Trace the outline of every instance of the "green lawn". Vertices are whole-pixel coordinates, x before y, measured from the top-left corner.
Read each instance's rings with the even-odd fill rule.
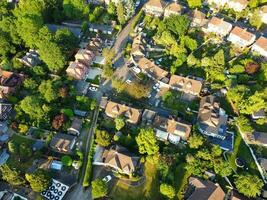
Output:
[[[120,181],[114,186],[109,196],[111,196],[113,200],[114,199],[119,200],[151,200],[159,200],[160,198],[159,187],[159,183],[157,170],[154,165],[149,163],[150,162],[146,162],[145,167],[145,173],[146,179],[145,183],[137,187],[134,187],[126,185]]]
[[[189,178],[191,174],[185,169],[186,165],[186,163],[181,163],[183,164],[178,165],[175,170],[174,184],[177,194],[176,199],[181,200],[179,199],[183,199],[184,196],[183,195],[185,191],[188,182],[188,178]]]
[[[243,172],[244,170],[236,167],[235,160],[238,157],[240,157],[245,160],[246,160],[246,166],[248,167],[248,171],[252,174],[257,174],[258,176],[260,175],[256,165],[248,147],[246,145],[241,136],[239,132],[236,132],[235,136],[234,151],[232,154],[228,154],[227,156],[229,161],[231,165],[234,170],[237,170],[237,172]]]

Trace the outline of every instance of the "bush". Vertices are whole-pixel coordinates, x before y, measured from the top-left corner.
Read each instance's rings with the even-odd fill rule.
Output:
[[[71,157],[67,155],[66,155],[61,158],[61,162],[62,162],[64,166],[71,166],[73,161]]]
[[[74,114],[72,110],[73,109],[61,109],[61,112],[70,118],[74,116]]]
[[[89,151],[87,163],[86,168],[85,175],[84,173],[83,187],[88,187],[90,184],[90,182],[92,178],[92,170],[93,172],[92,160],[94,152],[94,147],[93,149],[94,142],[94,138],[92,138],[90,146],[90,151]]]
[[[19,129],[19,133],[24,134],[24,135],[28,132],[28,128],[29,129],[27,125],[23,124],[19,124],[18,129]]]
[[[239,116],[236,122],[238,126],[242,132],[249,133],[253,131],[253,127],[251,125],[249,121],[246,117],[241,115],[242,116]]]

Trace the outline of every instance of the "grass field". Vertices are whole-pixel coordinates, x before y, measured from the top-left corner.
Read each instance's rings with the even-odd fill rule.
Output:
[[[145,183],[139,186],[135,187],[130,186],[126,185],[120,181],[118,181],[117,185],[114,186],[110,194],[110,195],[113,199],[120,200],[146,200],[150,199],[153,200],[160,200],[159,185],[157,170],[154,166],[148,162],[146,162],[145,167],[145,173],[146,179]]]

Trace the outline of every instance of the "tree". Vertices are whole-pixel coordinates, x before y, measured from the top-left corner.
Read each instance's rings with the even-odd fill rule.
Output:
[[[67,18],[72,20],[77,19],[84,19],[88,16],[89,12],[89,8],[85,2],[84,0],[63,0],[63,12]]]
[[[222,150],[219,145],[213,145],[211,149],[211,153],[213,157],[220,157],[222,153]]]
[[[145,154],[152,155],[158,152],[159,150],[159,148],[154,131],[150,128],[146,129],[142,128],[139,133],[137,137],[136,136],[136,140],[139,150],[139,151],[141,154]]]
[[[120,0],[117,5],[117,14],[118,20],[121,25],[123,25],[126,21],[124,13],[125,12],[123,4]]]
[[[8,143],[8,148],[9,152],[13,154],[17,154],[18,152],[18,145],[12,140],[11,139]]]
[[[164,18],[164,23],[167,29],[171,31],[174,34],[178,36],[185,35],[185,34],[188,30],[190,24],[190,20],[189,20],[188,16],[184,15],[171,15],[171,16],[165,19]]]
[[[26,143],[24,142],[20,144],[19,147],[19,155],[24,161],[28,159],[32,156],[32,152],[33,154],[31,147]]]
[[[162,183],[160,186],[160,193],[169,198],[169,199],[173,199],[175,196],[175,191],[174,187],[165,183]]]
[[[12,44],[11,39],[7,34],[0,29],[0,56],[6,56],[11,53],[15,53],[16,52],[15,48]]]
[[[136,82],[132,83],[133,84],[127,86],[126,89],[127,93],[132,97],[136,99],[139,99],[147,97],[150,91],[150,87],[148,87],[148,85],[137,83],[139,82]]]
[[[63,125],[67,119],[67,117],[62,113],[63,114],[56,115],[54,118],[52,123],[52,127],[57,130],[59,130]]]
[[[19,132],[19,133],[24,134],[26,134],[28,131],[29,127],[27,125],[23,124],[19,124],[18,128]]]
[[[119,131],[125,126],[125,122],[123,118],[119,117],[118,117],[114,120],[115,122],[115,126],[118,131]]]
[[[115,88],[118,93],[119,93],[123,92],[126,88],[126,85],[122,80],[114,78],[112,80],[112,87]]]
[[[204,139],[201,135],[197,134],[194,134],[190,136],[189,139],[188,143],[190,148],[194,149],[198,149],[199,147],[203,145],[204,141]]]
[[[192,8],[201,7],[202,3],[202,0],[187,0],[187,2],[190,8]]]
[[[94,179],[96,180],[92,181],[92,195],[93,199],[96,199],[101,197],[105,197],[107,195],[108,189],[106,182],[100,179]]]
[[[105,60],[105,65],[107,65],[111,64],[113,59],[114,59],[115,55],[115,54],[114,50],[108,49],[109,48],[104,48],[102,52],[102,54]]]
[[[248,197],[255,197],[261,193],[261,190],[264,184],[262,180],[258,177],[255,175],[248,174],[244,174],[242,175],[238,175],[235,180],[235,184],[238,191]]]
[[[61,161],[64,166],[69,166],[67,167],[71,166],[73,161],[71,157],[67,155],[64,155],[61,159]]]
[[[189,36],[185,36],[180,39],[182,40],[181,43],[185,44],[183,45],[189,49],[191,50],[189,51],[195,51],[193,50],[197,49],[197,42],[196,40],[191,38]]]
[[[34,173],[30,174],[25,174],[25,177],[28,182],[29,182],[31,187],[33,191],[37,192],[41,192],[47,189],[51,183],[51,179],[52,180],[48,172],[42,169],[37,169]]]
[[[24,88],[32,92],[38,87],[38,83],[32,78],[26,78],[23,83]]]
[[[249,23],[253,26],[258,30],[259,30],[263,23],[261,17],[260,13],[258,9],[256,9],[253,13],[251,17],[249,19]]]
[[[229,163],[230,162],[225,161],[221,159],[216,159],[214,162],[214,170],[216,174],[218,174],[223,177],[230,176],[232,173],[232,168]]]
[[[69,51],[70,51],[78,46],[78,41],[79,41],[77,37],[68,29],[66,28],[62,28],[64,29],[59,29],[56,31],[55,38],[56,43],[62,48],[65,53],[69,53]]]
[[[254,130],[250,123],[250,122],[245,116],[241,115],[237,118],[236,122],[238,126],[241,130],[243,132],[248,132],[250,133]]]
[[[98,128],[95,132],[96,136],[96,139],[95,140],[98,145],[103,146],[104,146],[104,147],[109,145],[111,143],[112,135],[107,132],[108,131],[102,130],[98,130]]]
[[[115,3],[111,1],[108,5],[107,11],[109,15],[115,16],[116,14],[116,7]]]
[[[125,16],[126,20],[130,19],[133,15],[135,10],[135,8],[133,0],[126,0],[125,3],[125,8],[126,8],[125,12]]]
[[[264,94],[256,91],[255,93],[247,98],[243,98],[240,103],[239,101],[238,107],[239,109],[241,114],[251,114],[261,109],[266,107],[266,103],[264,99]]]
[[[13,186],[17,186],[24,185],[25,184],[25,180],[22,177],[20,173],[17,169],[13,168],[10,168],[7,164],[3,164],[5,165],[0,166],[0,170],[2,175],[2,179],[9,183],[9,184]]]
[[[49,103],[52,101],[54,101],[59,97],[58,94],[57,89],[56,89],[53,81],[51,80],[44,80],[44,82],[43,80],[38,88],[38,90],[45,100]]]

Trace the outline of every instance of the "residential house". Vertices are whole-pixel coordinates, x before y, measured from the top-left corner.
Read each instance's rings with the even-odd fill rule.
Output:
[[[156,112],[148,109],[145,109],[142,115],[142,122],[149,124],[151,124],[153,121],[156,115]]]
[[[260,13],[261,19],[263,23],[267,24],[267,5],[265,5],[260,8]]]
[[[110,35],[112,34],[114,30],[113,26],[109,25],[101,24],[89,24],[89,31],[99,33],[97,32],[101,32],[101,33]]]
[[[263,132],[260,132],[254,131],[252,135],[252,141],[254,141],[254,143],[262,146],[267,147],[267,133]]]
[[[73,119],[70,129],[69,127],[68,129],[68,133],[79,136],[81,132],[83,122],[82,119],[80,119],[76,117]]]
[[[78,62],[83,64],[87,66],[90,66],[93,61],[95,56],[94,52],[91,51],[87,49],[78,49],[80,50],[76,53],[75,58],[77,62],[78,60]]]
[[[128,106],[113,102],[114,101],[108,101],[107,105],[106,106],[105,111],[106,115],[112,118],[121,117],[125,117],[127,122],[134,124],[137,124],[141,116],[141,111],[139,110]]]
[[[89,72],[89,68],[87,66],[80,62],[76,61],[72,62],[70,62],[70,64],[68,68],[66,70],[67,75],[77,80],[82,80],[86,79],[87,75]]]
[[[236,26],[231,32],[227,39],[229,41],[238,46],[242,48],[246,47],[250,45],[255,41],[256,37],[255,35],[247,31],[246,30]]]
[[[198,178],[192,177],[190,177],[189,180],[189,184],[187,190],[187,191],[185,194],[185,199],[190,200],[224,200],[225,196],[225,194],[219,184],[216,184],[208,180],[203,180]]]
[[[262,119],[266,117],[265,110],[263,109],[261,109],[253,113],[252,114],[251,116],[253,120]]]
[[[212,17],[212,18],[209,22],[208,24],[207,31],[213,33],[217,35],[223,36],[223,37],[229,34],[232,28],[232,24],[231,24],[227,22],[222,19],[216,17]]]
[[[201,133],[211,137],[210,141],[213,143],[218,144],[222,149],[227,150],[232,150],[233,146],[233,134],[227,132],[227,119],[228,117],[225,112],[220,106],[220,104],[218,100],[215,96],[210,95],[202,98],[201,98],[198,116],[198,128]]]
[[[144,56],[145,49],[142,42],[142,35],[140,34],[133,39],[133,40],[131,52],[131,55],[136,56]]]
[[[260,158],[259,161],[259,163],[262,169],[266,172],[267,172],[267,159],[265,158]]]
[[[0,121],[4,121],[7,120],[12,111],[12,104],[3,102],[3,101],[1,102],[0,100]]]
[[[130,175],[130,176],[135,172],[137,171],[140,165],[140,158],[132,154],[125,148],[121,146],[115,145],[117,146],[114,146],[109,149],[105,149],[102,155],[102,160],[93,163],[94,165],[98,165],[112,168],[114,171],[128,175]]]
[[[8,131],[8,127],[7,122],[1,122],[0,120],[0,147],[1,149],[1,144],[6,143],[8,140],[10,136]]]
[[[164,12],[164,17],[168,17],[172,15],[180,15],[182,10],[182,6],[176,2],[171,2],[173,3],[168,4],[165,9]]]
[[[202,27],[207,24],[208,20],[206,19],[206,15],[200,11],[198,11],[197,9],[193,11],[191,15],[192,20],[191,21],[191,26],[194,27]]]
[[[8,129],[7,122],[4,122],[0,121],[0,135],[6,133]]]
[[[4,191],[0,191],[0,200],[15,200],[17,199],[22,200],[26,200],[28,199],[24,197],[19,194],[16,193],[8,190],[2,190]]]
[[[10,156],[8,152],[7,153],[7,149],[4,148],[3,150],[1,147],[0,152],[0,166],[5,164],[9,158]]]
[[[202,82],[200,81],[189,78],[176,75],[172,75],[169,82],[170,87],[175,90],[178,90],[185,93],[191,94],[197,96],[199,96],[200,93],[202,88]]]
[[[58,152],[67,154],[72,152],[72,150],[74,147],[76,140],[76,136],[60,133],[58,133],[52,137],[52,139],[50,143],[50,147],[54,150]]]
[[[7,97],[10,94],[14,92],[17,87],[21,85],[24,79],[24,75],[15,73],[13,72],[5,71],[1,69],[0,70],[0,99],[3,98]]]
[[[169,73],[169,72],[162,69],[153,62],[150,60],[144,57],[140,59],[139,58],[137,65],[138,63],[138,65],[142,71],[142,72],[146,74],[151,78],[159,81],[163,79],[164,78],[166,78]]]
[[[30,49],[29,52],[27,52],[25,56],[20,59],[17,59],[25,65],[29,67],[33,67],[39,64],[42,61],[39,58],[39,53],[35,50]]]
[[[144,11],[148,14],[153,15],[157,17],[159,17],[163,15],[166,4],[164,1],[160,0],[149,0],[144,6]]]
[[[266,57],[267,59],[267,38],[266,38],[262,36],[252,45],[252,46],[251,50],[255,52],[256,52],[262,56]]]
[[[245,196],[241,194],[237,191],[234,189],[233,189],[230,194],[229,200],[253,200],[251,198],[245,197]]]
[[[155,129],[157,138],[158,138],[161,140],[166,140],[168,139],[171,143],[176,144],[178,144],[180,140],[181,139],[185,141],[187,141],[189,137],[191,130],[191,125],[177,121],[173,120],[175,119],[170,119],[157,115],[154,120],[153,125],[153,126]]]
[[[229,0],[228,4],[227,2],[228,7],[232,9],[237,12],[240,12],[246,8],[248,4],[248,0]]]

